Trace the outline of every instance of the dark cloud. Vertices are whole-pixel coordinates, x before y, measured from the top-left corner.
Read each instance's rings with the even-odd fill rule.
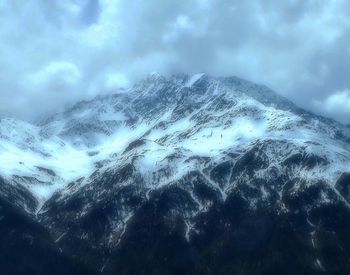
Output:
[[[89,25],[93,24],[98,21],[100,10],[99,1],[97,0],[87,0],[85,3],[81,12],[81,19],[83,23]]]
[[[171,1],[156,0],[150,1],[132,0],[55,0],[9,1],[0,0],[0,98],[1,102],[0,113],[32,118],[44,112],[54,110],[80,99],[91,97],[99,93],[108,93],[120,86],[125,86],[153,71],[166,74],[178,72],[192,73],[203,72],[215,75],[235,75],[265,84],[291,99],[303,107],[335,118],[346,123],[350,123],[350,79],[347,75],[350,68],[350,2],[343,0],[324,1],[308,0],[279,0],[251,1],[207,0]],[[338,105],[345,101],[340,109]]]

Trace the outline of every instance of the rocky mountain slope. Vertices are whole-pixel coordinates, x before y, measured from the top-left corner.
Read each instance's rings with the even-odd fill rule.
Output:
[[[23,265],[33,269],[32,274],[47,274],[48,254],[53,264],[66,268],[65,274],[153,274],[303,274],[347,274],[350,270],[350,129],[330,119],[314,115],[295,106],[269,89],[235,77],[222,78],[199,74],[193,76],[179,75],[169,77],[154,74],[127,90],[121,90],[112,95],[81,102],[61,113],[46,119],[35,125],[12,119],[1,119],[0,124],[0,226],[3,246],[1,253],[12,259],[33,251],[41,256],[28,258]],[[11,274],[28,274],[8,260],[0,269],[13,270]],[[19,246],[27,247],[22,252]]]

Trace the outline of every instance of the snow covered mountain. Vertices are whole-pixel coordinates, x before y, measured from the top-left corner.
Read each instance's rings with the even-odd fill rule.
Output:
[[[0,230],[6,238],[16,238],[7,231],[17,232],[31,255],[31,249],[52,251],[54,263],[66,263],[62,274],[176,274],[180,272],[188,274],[323,274],[344,274],[350,271],[350,129],[332,120],[309,113],[269,89],[235,77],[212,77],[204,74],[165,76],[153,74],[130,89],[118,91],[114,94],[80,102],[72,107],[35,125],[13,119],[1,119],[0,124]],[[10,244],[0,248],[11,252],[13,257],[19,252]],[[29,260],[38,264],[47,263],[47,256]],[[34,274],[46,274],[47,270],[31,266]],[[4,266],[9,269],[16,268],[7,262]],[[41,245],[32,249],[30,242]]]

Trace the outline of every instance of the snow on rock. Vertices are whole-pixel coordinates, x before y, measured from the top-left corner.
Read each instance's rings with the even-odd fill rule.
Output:
[[[38,208],[57,191],[80,179],[79,189],[91,182],[91,176],[129,163],[133,164],[151,188],[158,188],[179,179],[201,165],[198,158],[208,157],[213,161],[222,161],[228,152],[246,152],[257,146],[262,146],[271,166],[279,167],[289,156],[299,161],[316,156],[315,164],[293,171],[298,176],[309,180],[324,179],[332,186],[341,173],[350,170],[350,130],[336,122],[312,115],[300,110],[288,101],[264,88],[236,78],[213,78],[200,73],[189,77],[177,77],[167,78],[156,74],[137,84],[127,92],[97,98],[90,101],[84,101],[36,125],[13,119],[0,119],[0,174],[10,182],[21,185],[31,192],[38,202]],[[254,172],[262,177],[268,172],[268,168]],[[268,197],[265,187],[260,187],[264,196]],[[200,79],[204,84],[199,88],[195,85]],[[219,188],[222,196],[226,196],[223,190]],[[72,189],[63,192],[68,194]]]
[[[202,73],[197,73],[199,74],[194,74],[188,81],[185,85],[185,87],[191,87],[193,85],[206,74]]]

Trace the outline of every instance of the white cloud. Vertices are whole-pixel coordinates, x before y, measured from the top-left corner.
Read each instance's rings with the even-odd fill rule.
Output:
[[[81,74],[79,70],[75,64],[65,61],[59,61],[57,62],[53,62],[48,65],[37,72],[28,76],[25,85],[31,87],[35,89],[40,89],[49,92],[63,92],[68,90],[72,88],[77,85],[81,78]]]
[[[350,109],[350,90],[342,90],[344,91],[339,91],[332,94],[327,97],[323,100],[322,101],[318,100],[317,99],[314,103],[319,110],[320,112],[338,119],[345,123],[349,123]]]
[[[68,0],[0,1],[0,101],[8,113],[24,117],[33,116],[33,111],[29,106],[33,104],[37,105],[34,115],[45,110],[40,103],[55,94],[55,102],[51,105],[52,110],[79,99],[91,98],[98,93],[112,91],[116,86],[131,83],[154,70],[164,74],[176,72],[192,73],[201,72],[217,75],[235,75],[268,85],[304,107],[318,110],[317,106],[312,104],[313,99],[319,100],[330,95],[329,91],[349,89],[350,79],[347,74],[350,69],[350,59],[348,41],[350,34],[350,2],[345,0],[328,1],[298,0],[289,1],[267,0],[263,2],[256,0],[248,1],[208,0],[170,1],[156,0],[152,1],[102,0]]]
[[[105,85],[104,85],[106,90],[111,91],[115,90],[119,88],[124,88],[128,86],[129,84],[129,82],[125,75],[120,73],[110,73],[105,76]]]

